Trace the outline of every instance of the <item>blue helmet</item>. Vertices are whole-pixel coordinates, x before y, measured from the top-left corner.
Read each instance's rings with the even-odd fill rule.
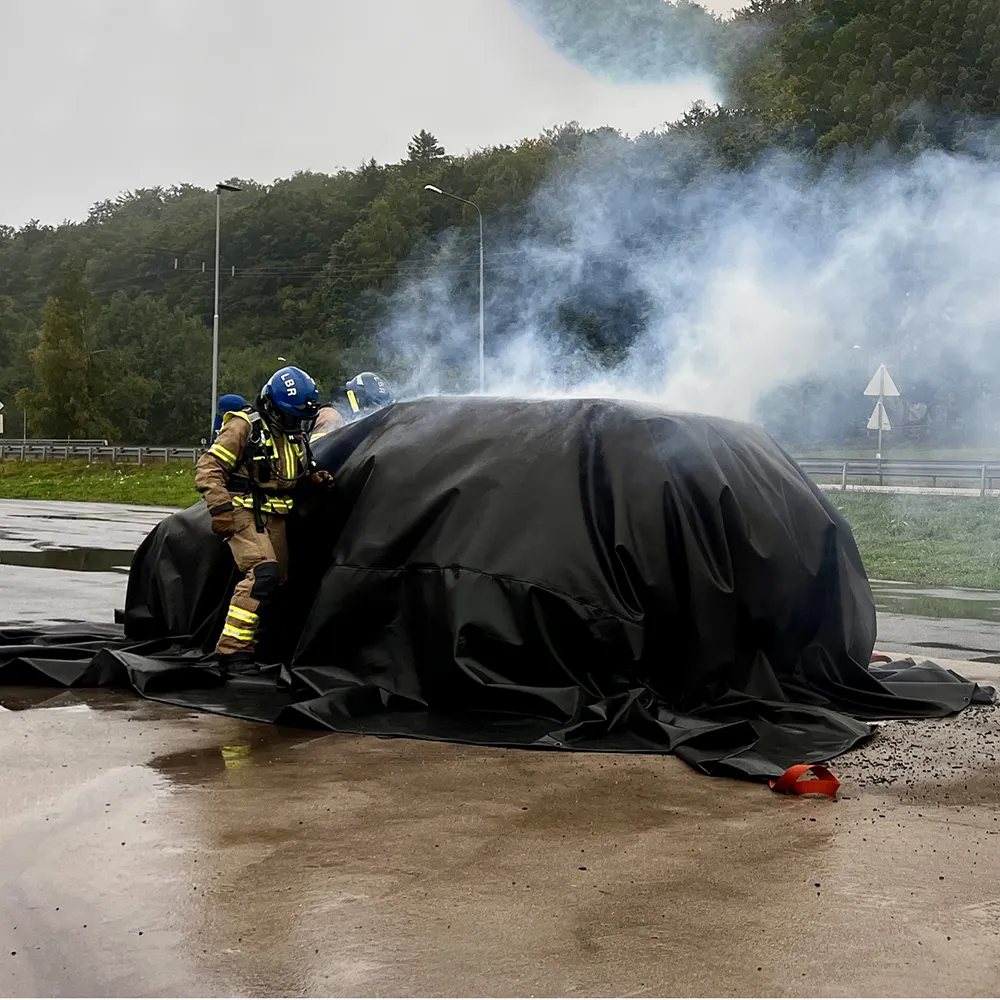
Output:
[[[395,402],[395,398],[386,380],[376,372],[362,372],[346,384],[345,389],[347,397],[352,413],[356,415],[367,410],[377,409]]]
[[[247,402],[241,395],[235,394],[224,394],[219,399],[213,428],[216,433],[221,429],[222,423],[222,416],[226,413],[240,410],[247,406]]]
[[[221,395],[218,401],[218,406],[219,412],[231,412],[235,410],[241,409],[247,405],[246,400],[241,395],[233,393]]]
[[[262,388],[258,401],[258,407],[267,419],[274,422],[283,430],[294,432],[308,427],[315,419],[319,409],[319,396],[315,381],[305,371],[293,366],[287,366],[277,371]]]

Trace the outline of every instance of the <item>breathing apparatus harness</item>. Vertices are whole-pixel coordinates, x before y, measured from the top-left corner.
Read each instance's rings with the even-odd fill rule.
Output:
[[[256,407],[248,406],[224,415],[224,423],[235,417],[247,420],[251,430],[240,461],[228,478],[227,487],[232,494],[247,494],[251,497],[254,522],[258,533],[263,533],[265,529],[263,517],[265,505],[269,507],[268,513],[275,513],[275,504],[284,502],[284,514],[291,510],[291,499],[282,496],[305,478],[312,476],[318,469],[310,447],[308,433],[301,429],[293,432],[282,430],[298,459],[299,471],[287,480],[282,474],[280,456],[268,423]],[[268,491],[261,484],[273,479],[291,483],[291,487]],[[242,468],[246,474],[239,474]]]

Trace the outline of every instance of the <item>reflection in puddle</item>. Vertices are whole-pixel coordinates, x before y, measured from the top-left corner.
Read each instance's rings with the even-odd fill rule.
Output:
[[[131,692],[104,688],[81,688],[0,686],[0,708],[13,711],[73,709],[88,712],[125,712],[132,718],[142,721],[161,717],[165,710],[159,703],[143,700]]]
[[[265,731],[255,738],[242,734],[251,730],[243,725],[234,741],[221,746],[217,745],[157,755],[147,765],[173,782],[188,785],[198,785],[217,780],[219,776],[234,769],[252,768],[267,761],[271,750],[282,747],[295,737],[280,731]]]
[[[15,712],[42,708],[51,709],[71,707],[83,707],[76,693],[57,688],[5,687],[0,689],[0,707]]]
[[[0,565],[7,565],[27,567],[90,572],[116,572],[127,574],[134,551],[125,549],[78,548],[60,549],[47,549],[15,550],[0,550]]]
[[[1000,593],[989,591],[955,588],[928,588],[906,583],[872,580],[871,585],[878,612],[923,616],[927,617],[1000,622]]]
[[[244,767],[251,764],[252,749],[250,745],[232,745],[221,747],[220,751],[226,768]]]

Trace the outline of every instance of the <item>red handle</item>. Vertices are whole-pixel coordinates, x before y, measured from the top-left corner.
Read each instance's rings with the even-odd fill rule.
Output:
[[[778,779],[769,781],[770,788],[777,792],[784,792],[798,795],[809,794],[819,794],[835,797],[840,785],[839,781],[828,768],[818,764],[813,765],[799,764],[788,768]],[[811,771],[816,777],[810,780],[800,781],[803,776]]]

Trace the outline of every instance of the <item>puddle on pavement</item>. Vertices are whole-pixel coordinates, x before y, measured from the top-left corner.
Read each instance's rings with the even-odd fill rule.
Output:
[[[155,703],[142,700],[131,692],[108,689],[69,689],[54,687],[29,687],[0,687],[0,709],[17,712],[41,709],[50,710],[103,711],[127,711],[131,716],[155,718],[162,713],[162,707]]]
[[[906,583],[872,580],[871,585],[878,612],[938,618],[965,619],[994,622],[1000,622],[1000,593],[989,591],[955,588],[926,588]]]
[[[233,736],[232,741],[224,744],[161,754],[148,761],[146,765],[174,782],[187,785],[198,785],[215,780],[224,773],[267,765],[281,759],[283,753],[302,745],[302,731],[290,731],[282,727],[264,728],[257,724],[249,723],[242,726]]]
[[[89,572],[115,572],[127,574],[134,551],[124,549],[76,548],[50,549],[0,550],[0,565],[8,565],[26,567]]]

